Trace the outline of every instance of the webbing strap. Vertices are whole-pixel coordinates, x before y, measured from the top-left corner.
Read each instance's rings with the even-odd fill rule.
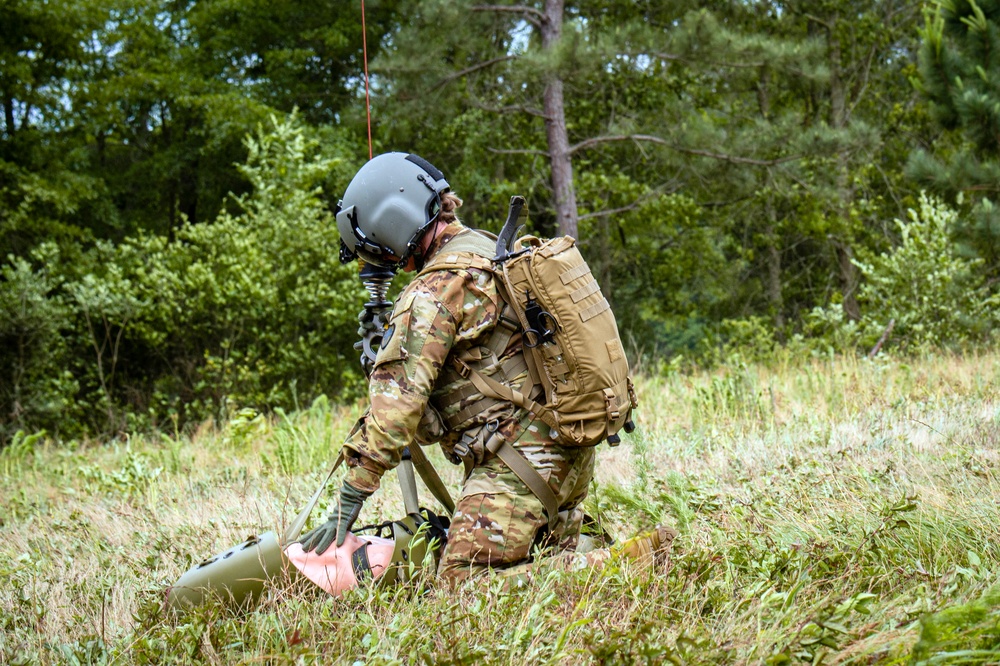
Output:
[[[529,349],[525,349],[523,353],[528,367],[529,376],[532,384],[541,386],[543,395],[548,395],[554,390],[554,386],[542,367],[538,367],[534,353]],[[503,300],[509,304],[515,303],[507,287],[511,282],[509,271],[509,264],[505,263],[502,267],[503,279],[496,281],[498,292]],[[522,308],[517,308],[510,304],[510,308],[515,313],[520,322],[522,330],[530,328]]]
[[[608,301],[603,297],[601,301],[591,306],[580,312],[580,316],[583,322],[586,322],[610,308]]]
[[[480,391],[485,396],[506,400],[533,413],[535,417],[539,418],[552,428],[557,428],[558,426],[552,413],[551,409],[532,400],[519,391],[500,383],[488,376],[483,375],[465,365],[459,365],[460,371],[467,371],[468,378]],[[461,364],[460,360],[456,359],[456,364]]]
[[[527,366],[523,352],[512,356],[500,364],[500,369],[506,379],[509,381],[515,378],[522,373],[527,372]]]
[[[599,284],[593,279],[581,287],[572,292],[570,295],[574,303],[578,303],[585,298],[599,291]]]
[[[582,263],[577,266],[564,272],[560,275],[560,279],[564,285],[568,285],[572,281],[584,276],[590,272],[589,266],[585,263]]]
[[[445,485],[419,445],[414,445],[409,448],[414,467],[432,494],[452,516],[455,510],[455,504]]]
[[[445,418],[448,427],[453,430],[457,428],[466,421],[487,411],[497,405],[508,404],[507,401],[490,397],[486,397],[450,416]]]
[[[497,324],[487,342],[486,346],[498,357],[502,356],[507,349],[510,341],[516,332],[520,330],[520,326],[516,319],[509,316],[510,312],[510,307],[505,301],[499,311]]]
[[[552,529],[558,516],[558,500],[546,481],[523,455],[497,433],[493,433],[489,440],[485,443],[485,448],[499,457],[504,464],[516,475],[541,502],[547,515],[549,528]]]
[[[444,418],[449,428],[454,429],[469,419],[501,403],[507,403],[507,399],[501,399],[490,396],[485,396],[453,414]],[[526,371],[527,367],[523,354],[516,354],[501,363],[498,371],[504,381],[509,382]],[[484,395],[474,383],[470,382],[440,397],[438,402],[450,405],[458,403],[474,395]]]
[[[317,503],[323,491],[326,487],[335,472],[344,461],[344,453],[342,448],[333,466],[319,487],[302,510],[288,527],[283,534],[281,544],[287,544],[292,543],[298,539],[309,515]],[[357,431],[360,426],[361,421],[359,420],[348,437],[348,439]]]
[[[464,470],[463,483],[468,480],[475,466],[474,454],[472,450],[471,444],[477,440],[484,426],[475,430],[474,435],[471,430],[464,433],[460,440],[456,445],[453,452],[458,457],[462,464]]]

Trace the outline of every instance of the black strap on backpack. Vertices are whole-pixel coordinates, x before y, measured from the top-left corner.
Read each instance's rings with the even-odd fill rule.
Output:
[[[519,228],[518,220],[521,216],[525,200],[523,196],[516,195],[511,198],[508,216],[497,239],[495,263],[501,263],[509,258],[514,239]]]

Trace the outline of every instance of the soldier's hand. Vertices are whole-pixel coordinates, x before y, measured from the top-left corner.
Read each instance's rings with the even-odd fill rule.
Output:
[[[316,551],[317,555],[322,555],[335,541],[337,547],[342,546],[359,514],[365,500],[369,497],[371,493],[359,490],[344,481],[340,494],[338,509],[328,518],[327,522],[306,533],[300,540],[304,552]]]

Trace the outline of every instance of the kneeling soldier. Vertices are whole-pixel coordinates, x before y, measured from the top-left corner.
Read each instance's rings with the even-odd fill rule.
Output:
[[[512,402],[482,395],[456,358],[479,357],[478,372],[515,391],[534,391],[523,352],[522,329],[502,298],[496,277],[486,270],[445,261],[446,269],[434,270],[435,261],[459,251],[491,256],[495,241],[464,226],[455,214],[462,201],[452,192],[442,173],[419,156],[391,152],[374,158],[360,169],[346,190],[337,215],[337,226],[348,253],[378,266],[421,271],[397,299],[374,364],[369,387],[370,408],[361,427],[344,445],[349,467],[340,494],[339,507],[330,520],[302,538],[303,548],[321,553],[333,544],[342,545],[365,500],[376,490],[384,473],[400,464],[402,449],[438,441],[451,461],[465,463],[466,476],[439,566],[439,575],[452,583],[491,569],[502,570],[527,562],[536,547],[555,553],[575,550],[583,516],[582,505],[594,472],[595,447],[564,447],[554,440],[549,426]],[[551,520],[537,494],[483,444],[496,437],[511,445],[538,474],[555,497],[559,519]]]

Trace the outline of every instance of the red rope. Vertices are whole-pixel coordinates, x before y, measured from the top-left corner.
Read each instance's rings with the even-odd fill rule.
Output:
[[[369,159],[371,160],[373,156],[371,124],[371,113],[369,83],[367,50],[364,0],[361,0],[362,23],[363,35],[363,50],[365,83],[366,105]]]

